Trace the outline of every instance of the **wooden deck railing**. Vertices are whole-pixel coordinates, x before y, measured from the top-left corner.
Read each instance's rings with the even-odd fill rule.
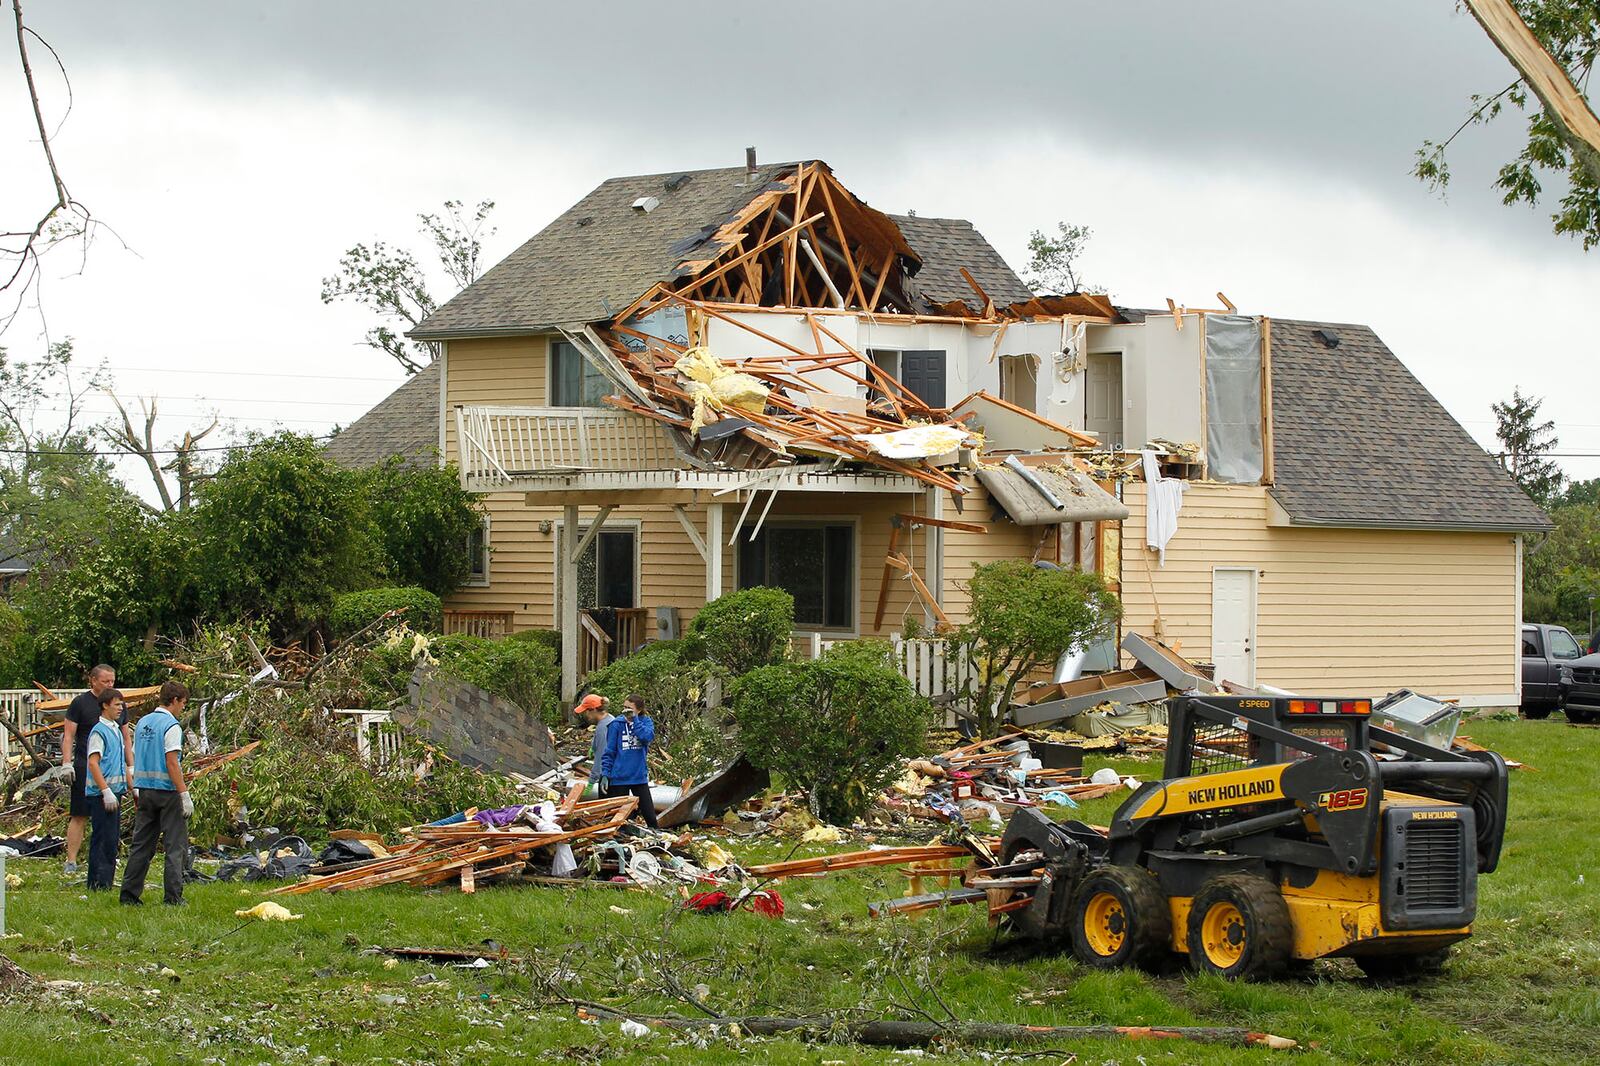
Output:
[[[517,475],[577,471],[617,471],[670,470],[684,465],[666,428],[658,421],[628,412],[603,408],[565,407],[501,407],[461,405],[455,408],[460,470],[464,486],[483,492],[512,481]]]
[[[614,635],[588,611],[579,612],[579,652],[578,675],[580,681],[593,671],[644,646],[648,633],[647,624],[649,608],[613,608],[612,626]]]
[[[466,634],[487,639],[497,639],[510,634],[514,612],[506,611],[480,611],[447,609],[443,613],[443,629],[446,634]]]

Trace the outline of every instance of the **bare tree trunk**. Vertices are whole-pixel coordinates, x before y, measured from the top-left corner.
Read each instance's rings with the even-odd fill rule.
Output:
[[[697,1018],[624,1013],[598,1004],[582,1003],[583,1008],[592,1013],[659,1024],[671,1029],[698,1029],[736,1025],[752,1036],[792,1036],[804,1040],[835,1041],[841,1038],[864,1044],[893,1047],[921,1047],[944,1042],[996,1044],[1040,1044],[1063,1040],[1111,1039],[1184,1041],[1236,1047],[1257,1046],[1284,1050],[1298,1046],[1295,1040],[1237,1027],[1079,1025],[1075,1026],[1039,1026],[1007,1023],[870,1020],[865,1021],[827,1018],[751,1017]]]

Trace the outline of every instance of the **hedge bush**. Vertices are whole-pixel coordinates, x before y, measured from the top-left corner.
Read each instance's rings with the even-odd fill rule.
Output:
[[[729,593],[707,604],[698,612],[690,626],[690,634],[703,641],[709,657],[737,677],[759,667],[781,662],[788,657],[794,628],[794,600],[790,593],[777,588],[755,587]]]
[[[848,825],[865,812],[877,794],[897,777],[904,759],[921,752],[932,716],[931,706],[891,662],[889,646],[879,640],[838,643],[814,661],[790,661],[755,669],[738,680],[734,695],[734,709],[744,750],[754,764],[779,773],[791,783],[808,791],[812,813],[827,822]]]
[[[523,641],[548,648],[559,662],[561,651],[561,635],[559,631],[542,629],[524,629],[511,634],[504,639],[515,641]]]
[[[589,674],[585,689],[609,697],[618,707],[628,695],[641,694],[658,730],[651,751],[658,761],[657,771],[666,781],[706,775],[737,753],[718,718],[705,704],[708,687],[725,677],[725,671],[707,658],[699,640],[656,641]]]
[[[557,714],[560,674],[556,658],[547,647],[532,641],[509,639],[490,640],[465,634],[454,634],[436,638],[431,649],[441,671],[507,699],[534,715],[553,720]]]
[[[345,594],[336,598],[328,620],[336,636],[343,638],[358,632],[388,612],[396,610],[404,611],[401,616],[408,627],[418,632],[437,633],[442,629],[442,602],[436,594],[419,587],[380,587]]]

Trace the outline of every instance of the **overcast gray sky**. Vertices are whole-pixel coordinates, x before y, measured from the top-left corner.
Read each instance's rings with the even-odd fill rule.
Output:
[[[1492,440],[1490,405],[1517,386],[1545,398],[1566,452],[1600,453],[1600,366],[1593,337],[1600,255],[1549,232],[1548,209],[1502,208],[1490,185],[1497,165],[1516,150],[1519,120],[1463,136],[1449,198],[1441,200],[1408,176],[1415,147],[1456,127],[1471,93],[1502,89],[1511,72],[1475,24],[1448,0],[1330,3],[756,4],[307,2],[264,4],[31,0],[25,10],[69,65],[76,102],[56,149],[75,195],[116,228],[130,250],[102,238],[80,276],[55,263],[42,293],[51,337],[74,335],[82,358],[109,360],[124,395],[161,394],[173,429],[213,407],[247,427],[321,431],[352,420],[401,380],[398,367],[358,342],[371,320],[357,307],[321,304],[318,283],[352,242],[378,237],[416,243],[414,215],[449,198],[497,200],[494,262],[607,175],[738,164],[748,143],[765,159],[824,158],[854,192],[881,208],[971,218],[1018,268],[1029,230],[1067,219],[1094,228],[1086,273],[1128,305],[1212,305],[1220,288],[1245,312],[1370,323],[1475,436]],[[0,203],[48,202],[44,173],[35,169],[20,82],[10,64],[0,87]],[[21,318],[3,340],[19,354],[41,346],[38,316]],[[1600,476],[1600,459],[1569,459],[1574,476]]]

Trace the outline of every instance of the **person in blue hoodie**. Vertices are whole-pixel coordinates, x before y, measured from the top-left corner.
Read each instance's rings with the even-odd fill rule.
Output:
[[[639,799],[637,811],[651,829],[658,829],[658,824],[648,781],[647,751],[655,736],[655,725],[646,711],[643,696],[631,694],[623,703],[623,715],[611,720],[599,773],[599,785],[602,798],[613,798],[632,795]]]
[[[87,884],[90,890],[105,890],[113,887],[120,837],[120,804],[128,789],[128,777],[121,723],[126,717],[123,695],[114,688],[105,688],[96,696],[101,716],[90,731],[87,750],[87,773],[83,788],[90,807],[91,834],[89,850]]]

